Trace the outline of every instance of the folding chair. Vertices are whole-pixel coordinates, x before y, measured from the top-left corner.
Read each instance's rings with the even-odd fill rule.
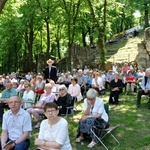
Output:
[[[91,131],[97,139],[104,147],[106,150],[109,150],[107,146],[104,144],[103,140],[107,135],[111,135],[111,136],[116,142],[117,144],[118,145],[113,148],[114,149],[120,145],[119,141],[117,139],[112,133],[112,131],[113,131],[119,126],[117,125],[118,126],[113,126],[106,129],[97,129],[94,125],[91,129]],[[101,133],[103,134],[102,137],[97,135],[95,131],[103,132]]]
[[[66,107],[67,109],[66,114],[65,114],[68,121],[68,115],[72,115],[72,118],[73,120],[74,110],[75,103],[77,98],[73,96],[72,99],[70,106]]]
[[[114,149],[120,145],[119,141],[117,139],[112,133],[112,131],[114,131],[118,126],[119,125],[115,126],[112,126],[106,129],[99,129],[94,126],[91,128],[91,131],[97,139],[104,147],[106,150],[108,150],[108,147],[104,144],[103,139],[108,135],[110,135],[114,140],[117,144],[118,145],[113,148]],[[104,104],[104,107],[107,114],[109,114],[109,105],[108,104]],[[98,132],[101,134],[96,134]]]

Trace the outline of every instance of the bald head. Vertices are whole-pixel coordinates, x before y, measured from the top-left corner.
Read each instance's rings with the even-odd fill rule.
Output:
[[[150,78],[150,68],[147,68],[145,72],[146,73],[146,77]]]

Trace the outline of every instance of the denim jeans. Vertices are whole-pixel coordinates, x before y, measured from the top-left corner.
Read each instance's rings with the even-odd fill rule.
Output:
[[[27,150],[29,148],[30,144],[30,140],[28,139],[20,143],[16,144],[16,145],[13,150]],[[1,144],[1,140],[0,143],[0,150],[2,150]],[[9,140],[8,139],[8,141],[9,141]]]

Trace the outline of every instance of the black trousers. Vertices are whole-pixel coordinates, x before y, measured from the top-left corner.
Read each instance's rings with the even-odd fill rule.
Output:
[[[150,95],[150,91],[147,92],[149,93],[145,93],[143,89],[141,89],[138,91],[137,98],[137,106],[140,106],[141,104],[141,96],[144,95]]]
[[[110,94],[109,100],[109,104],[118,104],[119,94],[122,92],[118,91],[111,91]]]
[[[4,108],[9,108],[7,104],[5,103],[0,103],[0,120],[4,119],[3,118],[4,110]]]

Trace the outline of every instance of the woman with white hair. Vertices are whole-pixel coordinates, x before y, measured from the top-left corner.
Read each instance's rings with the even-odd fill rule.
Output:
[[[58,105],[59,109],[59,115],[64,114],[66,114],[67,108],[67,107],[71,105],[72,100],[72,96],[67,92],[67,87],[63,84],[59,86],[58,89],[58,96],[56,101],[53,101]]]
[[[104,103],[102,99],[97,96],[97,91],[94,89],[89,89],[86,94],[87,98],[85,99],[84,100],[84,114],[81,119],[79,123],[78,129],[78,133],[77,137],[76,142],[81,142],[84,138],[84,134],[88,134],[92,139],[91,143],[90,144],[89,143],[87,147],[91,148],[95,146],[98,141],[97,140],[94,135],[93,135],[91,131],[91,127],[94,126],[94,121],[95,123],[96,118],[101,118],[107,122],[108,122],[108,116],[104,108]]]

